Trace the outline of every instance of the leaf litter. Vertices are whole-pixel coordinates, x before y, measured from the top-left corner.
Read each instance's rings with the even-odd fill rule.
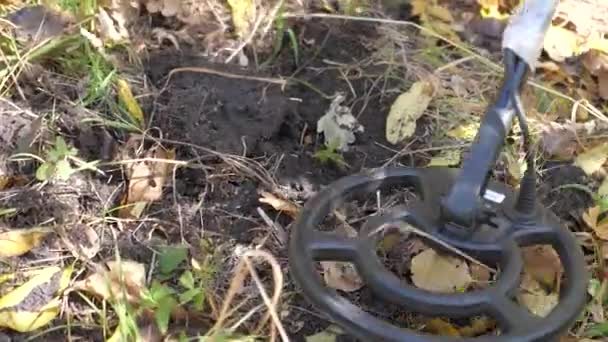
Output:
[[[337,261],[322,261],[320,263],[323,270],[323,277],[325,282],[329,287],[346,292],[353,292],[358,290],[363,287],[364,284],[355,267],[352,263]],[[351,227],[345,224],[341,224],[336,231],[337,234],[348,237],[356,237],[358,233]]]

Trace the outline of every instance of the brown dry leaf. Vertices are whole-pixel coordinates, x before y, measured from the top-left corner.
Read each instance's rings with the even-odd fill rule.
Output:
[[[123,301],[126,299],[129,303],[136,304],[140,301],[141,295],[141,291],[144,287],[146,274],[144,265],[135,261],[127,260],[123,260],[120,262],[113,261],[107,263],[107,269],[100,266],[97,272],[91,275],[87,278],[74,284],[74,288],[93,294],[106,300],[114,302],[114,300]]]
[[[353,292],[359,290],[364,284],[355,267],[352,263],[333,261],[322,261],[321,264],[323,271],[323,275],[325,282],[329,287],[347,292]],[[351,227],[344,225],[340,225],[337,233],[343,236],[353,237],[357,236],[357,232]]]
[[[559,302],[559,294],[554,292],[548,293],[544,290],[540,283],[533,278],[530,274],[524,273],[520,287],[520,291],[517,296],[518,302],[528,308],[529,311],[534,314],[541,317],[546,317]]]
[[[26,185],[28,181],[29,181],[27,177],[23,176],[8,176],[0,175],[0,191],[6,190],[14,187],[18,187]]]
[[[605,218],[599,222],[598,221],[599,216],[601,212],[599,206],[595,206],[588,209],[582,216],[583,219],[587,226],[592,229],[599,238],[603,240],[608,240],[608,218]]]
[[[589,177],[601,168],[608,158],[608,143],[602,143],[578,155],[575,160],[574,165],[580,167]]]
[[[439,254],[432,249],[427,249],[413,258],[411,264],[412,280],[417,287],[427,290],[436,292],[453,293],[467,288],[473,281],[467,263],[459,258]]]
[[[296,218],[300,210],[297,205],[289,201],[280,198],[271,193],[262,190],[260,199],[258,200],[262,203],[268,204],[268,205],[272,206],[275,210],[286,213],[293,218]]]
[[[139,218],[141,215],[147,203],[159,200],[162,196],[163,188],[168,180],[172,164],[168,162],[175,159],[175,150],[168,151],[157,145],[148,151],[146,157],[152,159],[161,159],[153,161],[149,160],[136,162],[131,165],[128,172],[129,180],[129,185],[127,193],[121,204],[123,206],[119,213],[119,217],[124,218]]]
[[[559,256],[555,250],[549,245],[538,245],[536,246],[530,246],[522,248],[524,267],[524,271],[532,277],[536,281],[548,288],[554,288],[557,281],[561,276],[563,270]]]
[[[62,232],[62,239],[63,241],[74,257],[86,260],[93,258],[99,251],[101,246],[99,235],[97,233],[92,227],[84,224],[78,224],[70,230],[66,232]]]
[[[549,122],[543,127],[542,132],[541,145],[544,152],[545,152],[550,156],[562,160],[571,160],[577,150],[578,145],[576,133],[572,126],[564,125],[554,122]]]

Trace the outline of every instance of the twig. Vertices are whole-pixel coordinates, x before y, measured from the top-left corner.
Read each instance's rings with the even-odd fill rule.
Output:
[[[163,87],[160,92],[161,93],[165,91],[172,76],[177,73],[184,72],[191,72],[209,74],[228,78],[237,79],[242,79],[262,82],[276,84],[283,86],[287,85],[287,81],[282,79],[276,78],[270,78],[236,74],[212,69],[204,67],[182,67],[178,68],[175,68],[170,71],[167,77],[167,79]]]
[[[288,238],[287,234],[285,230],[280,224],[273,221],[270,218],[261,207],[257,207],[257,211],[260,216],[265,222],[268,226],[274,229],[277,239],[281,245],[281,246],[285,246],[287,243]]]
[[[282,272],[280,266],[272,254],[262,250],[249,249],[243,253],[243,257],[250,273],[255,282],[266,305],[277,329],[284,342],[289,342],[289,338],[279,318],[276,310],[282,291],[284,281]],[[273,273],[273,278],[275,285],[275,289],[273,297],[271,302],[256,271],[250,261],[248,257],[259,257],[264,259],[271,265]],[[261,327],[266,319],[262,319]]]

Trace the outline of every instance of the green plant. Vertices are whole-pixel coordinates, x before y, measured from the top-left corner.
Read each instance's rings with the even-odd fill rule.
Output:
[[[172,311],[175,309],[178,303],[175,297],[176,291],[170,287],[159,282],[160,281],[155,280],[149,289],[144,289],[142,299],[142,309],[153,310],[157,326],[162,334],[166,334],[171,316]]]
[[[262,64],[266,65],[270,64],[278,55],[283,48],[283,44],[286,33],[289,39],[294,56],[294,60],[297,66],[299,63],[299,56],[298,41],[294,32],[290,27],[287,27],[286,21],[284,17],[285,9],[285,1],[281,0],[280,6],[274,22],[275,40],[272,55],[269,60]]]
[[[329,146],[325,145],[324,147],[316,152],[313,157],[318,160],[322,163],[328,163],[330,162],[335,164],[341,168],[347,168],[351,166],[345,161],[343,155],[338,152],[334,146]]]
[[[57,136],[55,143],[49,151],[48,151],[46,160],[38,167],[36,174],[36,179],[43,181],[49,180],[55,176],[62,180],[67,180],[76,170],[72,168],[69,158],[77,155],[77,150],[74,148],[69,148],[61,136]]]

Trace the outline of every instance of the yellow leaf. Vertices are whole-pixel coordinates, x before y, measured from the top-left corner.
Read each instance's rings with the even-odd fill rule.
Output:
[[[580,167],[586,174],[590,176],[594,173],[599,170],[606,161],[608,157],[608,143],[603,143],[588,150],[581,154],[577,156],[575,160],[574,165]]]
[[[133,261],[127,260],[123,260],[119,263],[115,261],[107,262],[108,270],[99,267],[98,271],[85,279],[74,284],[75,288],[90,293],[106,300],[113,301],[118,298],[120,300],[126,299],[129,303],[137,303],[141,297],[141,291],[145,283],[145,265]]]
[[[412,281],[418,287],[429,291],[447,293],[454,293],[469,286],[473,281],[467,263],[458,258],[436,253],[433,249],[427,249],[413,258],[411,262]]]
[[[52,231],[47,228],[30,228],[26,229],[13,229],[0,233],[0,257],[11,257],[23,255],[40,244],[45,237]]]
[[[271,193],[263,191],[261,193],[262,197],[259,200],[260,202],[265,203],[271,206],[278,211],[283,211],[293,218],[297,216],[300,210],[296,204],[280,198]]]
[[[443,150],[439,155],[432,158],[430,162],[427,166],[451,166],[458,165],[460,162],[461,154],[459,150],[455,149]]]
[[[447,135],[450,137],[467,141],[473,141],[478,132],[480,124],[479,122],[472,122],[459,126],[447,132]]]
[[[0,298],[0,326],[20,332],[30,332],[46,325],[54,319],[59,313],[61,304],[59,297],[68,285],[73,269],[68,267],[64,270],[58,267],[48,267],[38,272],[28,281]]]
[[[458,330],[450,323],[443,320],[439,318],[435,318],[426,323],[425,331],[430,333],[441,336],[446,336],[459,337],[461,336]]]
[[[241,38],[245,37],[250,33],[250,29],[251,23],[255,20],[256,16],[256,8],[254,0],[228,0],[232,13],[232,19],[236,34]]]
[[[433,87],[431,83],[427,81],[419,81],[414,83],[408,91],[402,94],[396,99],[391,108],[387,118],[386,129],[386,138],[391,144],[396,144],[412,136],[416,127],[416,120],[420,118],[432,100],[433,92]]]
[[[136,99],[135,99],[127,81],[123,79],[117,79],[117,88],[118,96],[121,102],[126,106],[127,110],[133,119],[142,127],[144,123],[144,114],[141,108]]]
[[[585,46],[583,38],[582,38],[574,32],[562,27],[554,26],[550,26],[544,39],[544,48],[551,59],[557,62],[562,62],[567,58],[579,55],[589,50]]]

